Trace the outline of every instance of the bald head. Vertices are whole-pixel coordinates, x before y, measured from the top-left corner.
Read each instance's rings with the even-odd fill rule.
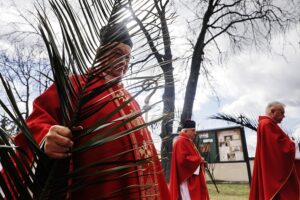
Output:
[[[280,123],[285,116],[284,113],[285,115],[285,105],[283,103],[276,101],[272,102],[271,102],[267,105],[266,110],[266,115],[270,117],[274,122],[279,123]]]

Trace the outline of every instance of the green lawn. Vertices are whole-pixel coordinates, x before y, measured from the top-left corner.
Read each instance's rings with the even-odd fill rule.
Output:
[[[208,184],[208,188],[210,197],[210,200],[248,200],[249,189],[249,184],[234,184],[218,183],[217,186],[220,192],[218,194],[213,184]]]

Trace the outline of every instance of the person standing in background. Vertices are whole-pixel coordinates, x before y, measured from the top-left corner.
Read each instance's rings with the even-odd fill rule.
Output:
[[[193,141],[196,135],[195,122],[191,120],[186,120],[182,128],[183,128],[173,146],[173,150],[171,163],[170,184],[170,194],[172,200],[208,200],[209,198],[205,177],[205,167],[207,167],[207,164],[201,156],[195,145]]]
[[[280,102],[272,102],[267,105],[266,112],[266,116],[259,116],[259,124],[257,130],[257,142],[251,186],[249,200],[300,200],[300,188],[295,162],[296,145],[290,138],[278,125],[282,121],[285,116],[285,105]]]

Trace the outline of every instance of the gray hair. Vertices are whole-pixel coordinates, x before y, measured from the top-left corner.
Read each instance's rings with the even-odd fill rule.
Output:
[[[266,112],[265,110],[267,116],[268,115],[269,115],[271,111],[273,108],[277,108],[280,107],[285,108],[285,104],[282,103],[278,101],[274,101],[269,103],[268,104],[266,108]]]

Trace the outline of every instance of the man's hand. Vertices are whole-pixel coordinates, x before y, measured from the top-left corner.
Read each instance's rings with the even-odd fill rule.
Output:
[[[70,150],[71,150],[74,144],[72,140],[72,134],[71,130],[67,127],[56,125],[52,126],[51,126],[48,132],[45,137],[44,150],[45,154],[51,158],[56,159],[62,159],[71,156]]]
[[[207,161],[203,161],[201,164],[201,165],[203,168],[207,168],[208,166],[208,162]]]

